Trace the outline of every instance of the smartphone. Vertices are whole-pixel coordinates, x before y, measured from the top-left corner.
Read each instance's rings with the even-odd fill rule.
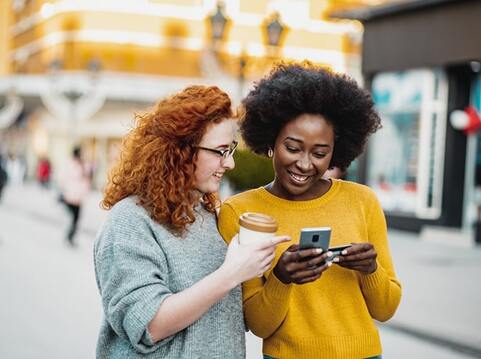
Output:
[[[312,228],[303,228],[300,234],[299,249],[317,248],[321,248],[325,251],[328,251],[331,234],[331,227],[314,227]]]
[[[340,255],[342,251],[352,246],[352,244],[344,244],[346,245],[342,245],[329,248],[328,250],[332,252],[333,254],[331,258],[333,259],[334,258]]]

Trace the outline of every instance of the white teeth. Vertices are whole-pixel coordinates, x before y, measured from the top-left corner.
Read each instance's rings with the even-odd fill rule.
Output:
[[[302,176],[296,175],[292,173],[290,173],[291,177],[293,177],[296,181],[301,182],[303,182],[307,180],[308,178],[308,176]]]
[[[214,173],[213,175],[218,178],[222,178],[222,174],[220,173]]]

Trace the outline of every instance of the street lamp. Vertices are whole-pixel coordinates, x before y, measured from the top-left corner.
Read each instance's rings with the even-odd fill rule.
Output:
[[[60,72],[64,67],[63,62],[59,59],[54,59],[48,66],[51,85],[51,90],[42,94],[41,98],[48,110],[57,117],[61,119],[68,118],[68,127],[70,131],[70,142],[74,143],[77,138],[77,126],[80,119],[88,118],[101,108],[105,100],[105,95],[96,91],[97,79],[97,75],[101,67],[100,61],[96,59],[92,59],[87,63],[88,84],[85,84],[85,77],[77,77],[76,79],[72,73],[70,77],[64,72],[60,77]],[[61,84],[59,80],[63,80]]]
[[[280,15],[277,11],[271,15],[270,21],[268,18],[265,28],[266,33],[267,37],[267,45],[271,47],[277,47],[281,44],[283,33],[284,35],[287,26],[283,25],[280,19]]]
[[[224,3],[219,1],[216,6],[216,10],[208,16],[207,20],[210,26],[211,35],[211,39],[215,49],[218,45],[222,41],[224,37],[227,24],[229,20],[225,15],[224,8]]]

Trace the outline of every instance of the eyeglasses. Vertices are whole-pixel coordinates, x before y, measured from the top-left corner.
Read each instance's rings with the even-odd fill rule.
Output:
[[[195,148],[205,150],[216,154],[222,157],[223,160],[225,160],[233,155],[237,147],[238,143],[237,141],[233,141],[229,147],[228,149],[219,150],[200,146],[196,146]]]

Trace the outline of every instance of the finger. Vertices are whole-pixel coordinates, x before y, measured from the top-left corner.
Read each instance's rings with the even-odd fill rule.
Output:
[[[270,266],[275,257],[275,255],[271,255],[267,257],[261,262],[261,266],[263,266],[261,267]]]
[[[295,283],[299,284],[303,284],[315,281],[315,280],[319,279],[321,275],[319,273],[318,275],[305,278],[295,281]]]
[[[315,257],[311,258],[307,261],[306,262],[308,266],[318,266],[324,263],[330,259],[333,255],[333,253],[329,251],[327,252],[322,254]]]
[[[371,249],[371,251],[354,254],[346,256],[341,256],[340,261],[345,262],[354,262],[358,261],[371,260],[375,259],[377,255],[375,251]]]
[[[297,252],[299,248],[299,245],[297,244],[294,244],[290,245],[287,249],[287,251],[292,252]]]
[[[363,262],[342,262],[336,263],[342,267],[350,269],[352,269],[355,267],[370,267],[373,265],[371,261],[367,262]]]
[[[264,273],[270,269],[271,267],[271,263],[269,263],[269,264],[261,268],[262,272],[263,273]]]
[[[322,248],[308,248],[310,249],[306,249],[298,250],[298,256],[299,260],[301,260],[305,258],[317,256],[323,252]]]
[[[276,246],[281,243],[288,242],[292,239],[288,236],[277,236],[272,238],[271,237],[271,242],[273,246]]]
[[[366,242],[364,243],[352,243],[352,246],[342,251],[341,253],[343,256],[347,256],[367,251],[373,248],[373,244]]]
[[[294,273],[291,275],[291,279],[296,280],[300,280],[304,278],[315,276],[321,273],[317,270],[319,268],[315,268],[315,269],[306,270],[298,271]]]
[[[325,262],[323,265],[315,267],[307,268],[301,268],[296,271],[293,271],[291,277],[294,278],[301,278],[311,276],[322,273],[324,271],[332,265],[332,263],[330,262]]]
[[[271,237],[263,238],[259,240],[254,242],[256,247],[256,248],[263,249],[268,248],[274,246],[276,246],[281,243],[290,241],[290,237],[286,236],[279,236],[277,237]]]

